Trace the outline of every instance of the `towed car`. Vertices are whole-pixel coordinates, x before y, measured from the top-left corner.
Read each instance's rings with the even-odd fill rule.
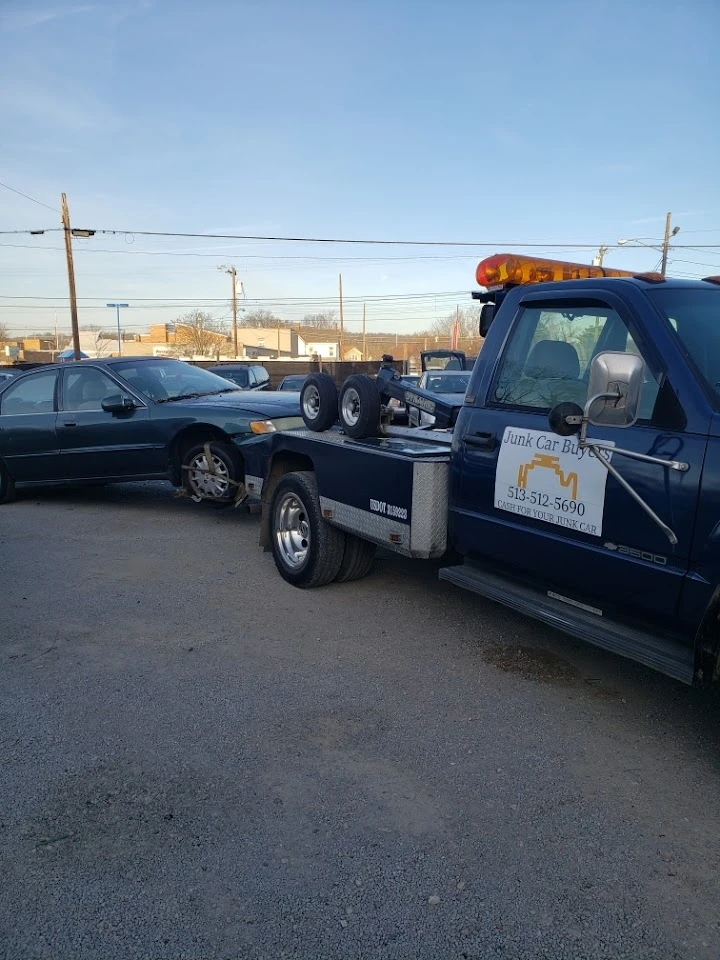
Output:
[[[244,391],[208,371],[172,358],[115,358],[42,366],[0,384],[0,503],[12,500],[16,489],[45,484],[86,484],[164,479],[184,488],[194,499],[225,505],[234,502],[244,478],[242,443],[257,435],[303,426],[297,395]]]
[[[447,367],[443,369],[428,369],[422,374],[418,386],[435,394],[441,399],[452,401],[459,394],[465,394],[471,374],[471,370],[463,370]],[[410,411],[409,416],[410,426],[433,426],[435,422],[435,417],[413,406]]]

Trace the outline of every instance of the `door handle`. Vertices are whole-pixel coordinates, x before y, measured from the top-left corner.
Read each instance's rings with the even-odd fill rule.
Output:
[[[69,427],[75,427],[79,424],[78,423],[77,421],[64,421],[62,426]]]
[[[462,442],[468,446],[484,449],[492,450],[496,445],[496,437],[495,433],[487,432],[478,432],[474,434],[467,434],[462,437]]]

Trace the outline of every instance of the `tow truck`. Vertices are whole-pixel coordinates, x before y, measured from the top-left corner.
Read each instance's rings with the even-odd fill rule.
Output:
[[[261,545],[272,551],[277,571],[291,584],[304,588],[356,579],[370,572],[377,545],[415,558],[463,557],[440,568],[440,578],[687,683],[709,684],[720,677],[720,277],[685,280],[509,254],[496,254],[477,265],[480,333],[485,339],[464,398],[442,402],[404,380],[385,357],[376,378],[352,376],[338,389],[329,377],[313,376],[306,381],[300,400],[306,429],[262,436],[245,449],[246,487],[262,501]],[[393,427],[389,402],[394,397],[434,415],[435,429]]]

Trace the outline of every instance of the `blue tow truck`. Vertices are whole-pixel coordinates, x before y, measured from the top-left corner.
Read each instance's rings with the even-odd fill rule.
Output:
[[[445,403],[404,380],[386,359],[376,378],[351,376],[338,391],[330,377],[314,374],[305,383],[300,400],[307,429],[266,435],[245,447],[247,493],[262,500],[261,544],[272,551],[278,571],[291,584],[306,588],[355,579],[369,572],[377,545],[414,558],[442,557],[452,548],[464,561],[441,567],[440,578],[688,683],[709,684],[720,676],[720,277],[686,281],[499,253],[477,267],[483,344],[465,395]],[[435,416],[434,429],[393,428],[389,402],[393,397]]]

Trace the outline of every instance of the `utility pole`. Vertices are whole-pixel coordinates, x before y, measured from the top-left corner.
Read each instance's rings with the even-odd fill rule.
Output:
[[[61,213],[65,242],[68,276],[72,335],[74,359],[79,360],[81,356],[79,338],[79,334],[76,291],[73,258],[71,229],[66,193],[61,193]]]
[[[343,295],[342,282],[342,275],[339,273],[339,316],[340,320],[339,343],[339,353],[340,355],[338,359],[342,361],[343,357],[344,329]]]
[[[676,226],[671,231],[671,219],[672,215],[669,211],[666,216],[665,232],[662,250],[662,256],[660,272],[662,277],[665,277],[666,273],[668,256],[671,237],[675,236],[680,231],[680,227]]]
[[[237,316],[238,312],[237,303],[237,279],[236,268],[233,266],[221,265],[218,269],[227,273],[231,276],[232,286],[233,340],[233,351],[235,359],[237,359],[238,351],[238,333]]]
[[[363,348],[362,347],[363,356],[363,360],[367,360],[367,352],[366,329],[366,305],[367,304],[363,303],[362,326]]]
[[[609,249],[607,246],[601,245],[599,248],[598,253],[593,259],[593,266],[603,266],[604,258]]]

